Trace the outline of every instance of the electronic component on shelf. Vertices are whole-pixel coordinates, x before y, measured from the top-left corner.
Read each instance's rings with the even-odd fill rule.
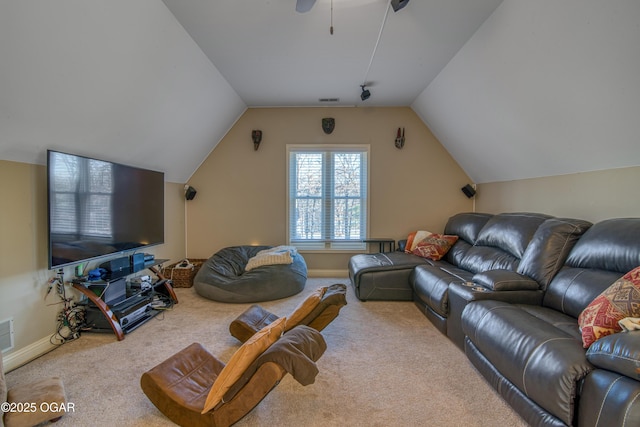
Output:
[[[152,280],[150,276],[146,275],[144,276],[136,277],[129,280],[129,287],[132,289],[138,289],[142,291],[148,289],[152,288]]]

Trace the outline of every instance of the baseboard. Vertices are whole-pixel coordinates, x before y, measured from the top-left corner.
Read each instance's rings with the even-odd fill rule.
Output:
[[[325,278],[330,278],[334,277],[337,278],[348,278],[348,270],[308,270],[308,277]]]
[[[17,368],[43,355],[56,348],[56,345],[51,344],[49,336],[33,343],[4,357],[3,360],[3,364],[5,372],[8,372]]]

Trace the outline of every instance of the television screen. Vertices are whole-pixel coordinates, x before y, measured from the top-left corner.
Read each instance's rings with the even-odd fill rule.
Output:
[[[49,149],[47,159],[49,269],[65,266],[120,252],[131,251],[153,245],[164,243],[164,173],[55,151]]]

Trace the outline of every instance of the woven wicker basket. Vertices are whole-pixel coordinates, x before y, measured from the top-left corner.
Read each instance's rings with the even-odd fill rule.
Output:
[[[167,267],[162,269],[162,275],[167,279],[171,280],[173,288],[188,288],[193,286],[193,279],[206,259],[190,259],[189,262],[194,266],[193,269],[177,268],[176,267],[180,262],[172,264]]]

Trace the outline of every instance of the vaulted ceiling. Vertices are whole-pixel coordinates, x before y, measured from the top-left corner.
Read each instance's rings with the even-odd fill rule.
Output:
[[[312,10],[304,14],[295,13],[295,0],[240,0],[228,1],[176,0],[55,0],[2,0],[0,10],[0,159],[42,164],[48,147],[166,171],[168,181],[185,182],[248,107],[337,105],[344,106],[411,106],[475,182],[491,182],[640,165],[639,123],[640,99],[640,3],[636,0],[537,0],[411,0],[405,8],[393,13],[386,0],[317,0]],[[372,97],[365,101],[360,100],[361,85],[366,83]],[[340,99],[322,103],[319,98]]]
[[[308,13],[296,13],[295,0],[249,1],[206,1],[162,0],[248,106],[314,106],[318,105],[407,106],[423,91],[503,0],[413,0],[395,13],[389,5],[389,0],[318,0]],[[360,99],[361,87],[366,82],[373,96],[364,102]],[[320,98],[338,98],[339,101],[321,103]]]

